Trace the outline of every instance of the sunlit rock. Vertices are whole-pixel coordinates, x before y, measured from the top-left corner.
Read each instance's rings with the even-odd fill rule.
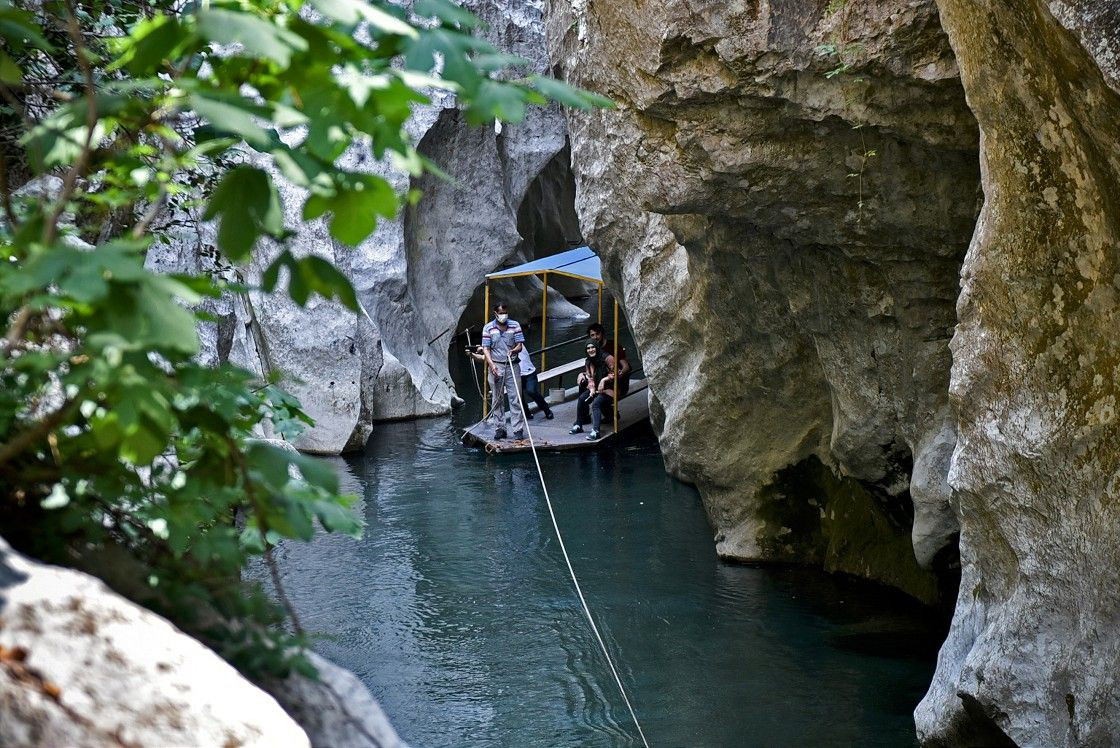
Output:
[[[78,572],[36,563],[16,553],[0,538],[0,744],[7,746],[82,745],[190,745],[309,746],[307,735],[270,696],[248,682],[217,655],[158,616],[109,591],[100,580]]]
[[[264,687],[305,730],[315,748],[407,748],[394,729],[378,703],[354,674],[313,653],[307,654],[317,673],[317,679],[294,675],[282,681],[264,683]]]

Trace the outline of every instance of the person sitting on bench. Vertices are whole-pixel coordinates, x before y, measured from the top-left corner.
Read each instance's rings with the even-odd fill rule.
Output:
[[[631,366],[628,360],[626,349],[620,345],[618,349],[618,382],[619,398],[625,397],[629,389],[631,373]],[[591,323],[587,329],[588,335],[592,342],[596,344],[597,348],[606,355],[613,355],[614,347],[613,341],[607,339],[604,326],[599,323]],[[576,380],[581,394],[587,385],[587,377],[582,372]]]
[[[583,375],[588,383],[586,389],[580,393],[577,403],[577,420],[570,430],[571,435],[583,432],[582,425],[590,420],[593,429],[587,436],[588,442],[601,439],[601,426],[604,409],[613,407],[614,391],[614,383],[616,376],[614,357],[600,350],[594,342],[589,342],[586,347],[587,358]]]

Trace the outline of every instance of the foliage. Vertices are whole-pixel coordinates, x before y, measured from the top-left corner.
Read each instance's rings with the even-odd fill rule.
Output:
[[[864,49],[864,45],[858,42],[842,43],[834,37],[831,41],[816,46],[814,50],[819,57],[826,58],[835,57],[838,63],[835,67],[825,72],[825,77],[830,79],[849,71],[855,63],[856,56]]]
[[[856,125],[852,128],[860,131],[861,148],[850,151],[851,160],[855,162],[855,170],[846,174],[847,178],[857,180],[857,224],[862,224],[865,204],[864,189],[864,176],[871,158],[875,158],[878,154],[876,149],[868,148],[862,130],[862,125]]]
[[[358,145],[416,175],[430,168],[403,129],[414,105],[429,101],[425,90],[455,94],[471,122],[520,118],[528,106],[554,99],[579,108],[606,104],[604,99],[540,76],[513,77],[522,61],[502,54],[473,34],[478,19],[446,0],[420,0],[410,10],[378,0],[214,0],[208,3],[50,0],[31,12],[0,0],[0,124],[0,200],[3,210],[0,316],[9,322],[0,350],[0,526],[13,543],[45,559],[95,568],[124,592],[165,613],[251,673],[283,673],[295,662],[279,609],[239,579],[248,557],[269,552],[281,538],[309,539],[317,527],[355,535],[361,530],[331,466],[251,437],[266,429],[290,438],[311,421],[276,384],[231,366],[208,368],[198,364],[197,303],[206,296],[245,291],[216,278],[159,273],[146,267],[146,254],[162,232],[151,227],[169,204],[191,204],[206,190],[204,218],[216,221],[218,249],[229,262],[246,264],[264,239],[280,246],[261,283],[267,292],[282,284],[299,305],[316,292],[357,310],[355,293],[341,272],[319,257],[301,257],[286,247],[293,233],[269,165],[306,192],[301,211],[305,221],[328,215],[331,236],[348,245],[358,244],[400,207],[401,199],[381,176],[342,168],[339,156]],[[40,192],[13,189],[36,176]]]

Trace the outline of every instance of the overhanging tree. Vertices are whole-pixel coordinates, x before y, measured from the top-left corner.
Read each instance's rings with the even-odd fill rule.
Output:
[[[553,100],[583,108],[608,104],[601,98],[539,75],[518,76],[526,61],[503,54],[475,35],[478,19],[447,0],[421,0],[410,7],[360,0],[161,2],[55,0],[22,8],[0,0],[0,317],[8,322],[0,352],[0,531],[17,546],[47,561],[97,567],[123,592],[168,615],[249,673],[282,673],[304,662],[281,624],[285,612],[239,576],[250,556],[263,553],[276,576],[269,549],[282,538],[310,539],[316,526],[353,535],[361,531],[332,467],[252,438],[264,420],[288,437],[310,422],[296,401],[274,384],[228,364],[211,369],[196,362],[200,299],[240,289],[217,278],[155,272],[145,267],[145,253],[160,237],[152,222],[168,205],[204,201],[204,218],[216,220],[218,249],[230,263],[247,264],[262,239],[284,245],[294,235],[267,164],[305,191],[303,220],[327,216],[332,237],[353,246],[367,238],[379,219],[395,217],[403,198],[379,175],[342,168],[339,158],[350,148],[364,148],[415,176],[433,168],[410,143],[403,124],[431,90],[452,93],[472,123],[520,120],[528,106]],[[355,294],[347,279],[327,261],[282,249],[262,275],[263,291],[272,292],[286,275],[286,292],[301,305],[315,292],[357,310]],[[39,190],[16,189],[34,178]],[[294,619],[295,642],[304,636]]]

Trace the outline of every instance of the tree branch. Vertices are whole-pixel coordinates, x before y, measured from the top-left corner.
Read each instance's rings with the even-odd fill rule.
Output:
[[[9,231],[14,234],[18,228],[19,224],[15,215],[12,203],[7,160],[3,148],[0,148],[0,199],[9,228]]]
[[[296,634],[305,638],[305,632],[294,607],[287,595],[280,578],[278,567],[267,539],[268,529],[264,511],[251,480],[248,468],[244,455],[232,437],[226,435],[226,442],[241,474],[246,494],[256,513],[258,526],[265,549],[264,555],[276,593],[282,606],[290,617]]]
[[[64,422],[69,416],[76,403],[76,399],[69,399],[63,405],[46,417],[39,421],[31,428],[21,433],[7,443],[0,446],[0,467],[16,456],[41,439],[45,438],[48,434]]]
[[[90,157],[94,135],[98,119],[94,76],[92,68],[86,56],[86,50],[78,23],[72,0],[67,0],[66,5],[67,9],[66,28],[75,48],[75,57],[83,76],[86,104],[86,128],[85,141],[78,157],[64,178],[62,189],[44,227],[43,234],[43,244],[50,245],[57,236],[58,222],[76,186],[78,178],[83,175]]]
[[[158,214],[165,204],[168,196],[167,191],[165,187],[161,187],[157,199],[152,202],[139,221],[133,228],[131,234],[133,239],[139,239],[143,237],[148,227]]]
[[[6,358],[11,350],[22,337],[33,315],[33,312],[30,306],[25,304],[15,314],[11,324],[4,338],[4,343],[3,348],[0,352]]]

